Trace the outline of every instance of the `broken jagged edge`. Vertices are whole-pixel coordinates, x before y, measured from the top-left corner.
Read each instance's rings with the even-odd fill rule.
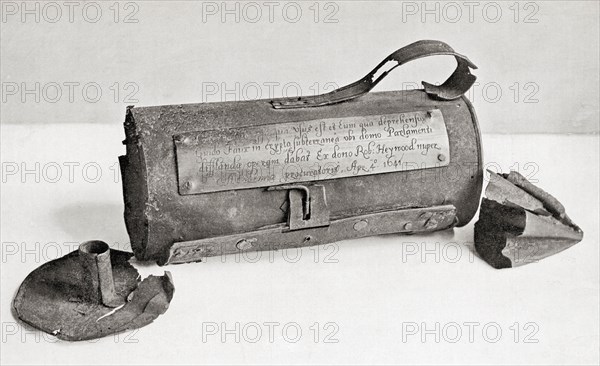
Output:
[[[519,173],[512,171],[508,174],[499,175],[487,170],[490,174],[490,181],[486,189],[486,198],[483,198],[478,221],[475,224],[475,247],[477,252],[487,263],[496,268],[509,268],[536,262],[544,258],[560,252],[572,246],[582,240],[583,232],[567,215],[563,206],[558,200],[543,190],[531,183]]]
[[[18,318],[29,325],[67,341],[80,341],[98,338],[132,329],[140,328],[150,323],[167,310],[174,293],[174,288],[171,275],[168,271],[162,276],[150,276],[141,281],[137,270],[128,262],[133,253],[109,249],[105,243],[99,242],[106,246],[110,259],[108,271],[112,263],[112,274],[115,296],[122,299],[122,306],[105,306],[102,301],[96,302],[89,299],[90,285],[88,269],[82,265],[81,250],[72,252],[60,258],[44,264],[30,273],[21,285],[13,301],[13,308]],[[98,284],[97,277],[91,280]]]

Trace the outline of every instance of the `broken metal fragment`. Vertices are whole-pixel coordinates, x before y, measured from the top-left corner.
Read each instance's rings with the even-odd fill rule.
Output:
[[[488,263],[497,269],[515,267],[534,262],[562,251],[581,241],[583,237],[583,232],[567,215],[563,206],[558,200],[543,190],[529,182],[526,178],[517,172],[512,171],[508,174],[499,175],[489,171],[490,175],[490,181],[486,189],[486,198],[482,200],[479,217],[475,225],[475,247],[478,254]]]
[[[132,253],[110,249],[106,243],[99,241],[89,241],[80,245],[79,250],[70,253],[63,257],[44,264],[32,272],[22,283],[13,302],[13,307],[18,318],[34,327],[51,334],[62,340],[77,341],[92,339],[144,326],[151,322],[166,311],[173,296],[174,288],[170,273],[166,271],[164,276],[150,276],[140,282],[140,277],[136,269],[129,263]]]

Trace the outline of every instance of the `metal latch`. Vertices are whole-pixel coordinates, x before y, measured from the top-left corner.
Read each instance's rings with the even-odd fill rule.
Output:
[[[288,216],[288,224],[289,230],[296,230],[324,226],[328,226],[330,222],[329,211],[326,200],[324,185],[315,185],[307,186],[299,185],[284,185],[269,187],[267,190],[271,191],[276,190],[287,190],[289,203]]]

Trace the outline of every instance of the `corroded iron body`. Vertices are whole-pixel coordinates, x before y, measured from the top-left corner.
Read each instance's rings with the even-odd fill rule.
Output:
[[[427,92],[428,83],[425,90],[370,93],[357,98],[355,93],[349,98],[319,96],[293,100],[263,100],[128,108],[125,123],[127,154],[120,157],[125,203],[125,219],[135,256],[142,260],[157,260],[160,264],[198,261],[204,257],[230,253],[242,250],[269,250],[320,244],[351,238],[397,232],[434,231],[467,224],[477,211],[483,178],[481,140],[475,113],[469,101],[459,93],[457,99],[445,100]],[[316,125],[344,121],[376,119],[380,116],[424,115],[434,119],[437,110],[443,120],[441,135],[438,127],[433,138],[440,147],[447,148],[449,156],[437,154],[436,164],[385,171],[381,168],[355,175],[327,176],[282,182],[282,172],[274,174],[275,180],[262,184],[232,183],[231,187],[219,187],[216,183],[203,191],[201,175],[196,180],[182,181],[193,170],[194,161],[188,156],[214,142],[217,149],[240,143],[245,131],[253,137],[257,127],[278,129],[289,124]],[[459,63],[452,85],[441,90],[439,96],[450,90],[466,90],[457,87],[458,72],[467,65]],[[181,146],[191,137],[194,150]],[[315,107],[292,106],[299,100]],[[385,134],[385,128],[372,127],[371,131]],[[339,144],[349,151],[357,146]],[[468,73],[469,78],[467,89],[475,78]],[[351,162],[339,160],[335,162],[351,166]]]
[[[128,261],[133,257],[131,253],[110,249],[106,243],[96,240],[82,243],[78,250],[44,264],[30,273],[20,286],[12,304],[16,316],[24,322],[36,328],[53,335],[62,340],[77,341],[93,339],[145,326],[167,310],[173,295],[174,287],[170,273],[166,271],[164,276],[149,276],[142,281],[137,271]]]
[[[568,216],[563,205],[553,196],[531,183],[518,172],[512,171],[508,174],[499,175],[490,171],[490,181],[486,189],[487,198],[483,198],[478,221],[475,224],[475,247],[481,258],[497,269],[516,267],[537,262],[542,259],[567,249],[581,241],[583,237],[583,231]]]

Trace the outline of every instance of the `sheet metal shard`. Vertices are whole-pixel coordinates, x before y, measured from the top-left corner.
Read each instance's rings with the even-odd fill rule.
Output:
[[[486,197],[482,201],[479,218],[475,225],[475,247],[479,255],[488,263],[496,268],[507,268],[519,266],[534,262],[562,251],[581,241],[583,237],[583,232],[567,215],[563,206],[556,198],[531,183],[518,172],[500,175],[488,171],[490,175],[490,181],[486,190]]]
[[[83,243],[78,250],[43,265],[32,272],[22,283],[13,302],[13,308],[18,318],[34,327],[67,341],[77,341],[93,339],[147,325],[167,310],[174,293],[173,281],[168,271],[162,276],[150,276],[141,281],[138,272],[128,261],[132,257],[132,253],[109,249],[108,244],[98,241]]]

